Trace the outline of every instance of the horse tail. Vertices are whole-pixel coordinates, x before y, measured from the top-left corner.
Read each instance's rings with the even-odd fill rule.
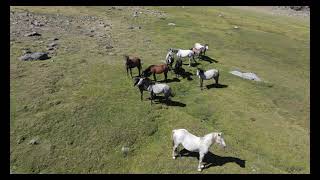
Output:
[[[174,94],[171,88],[170,89],[170,96],[173,97],[175,96],[175,92]]]
[[[172,146],[174,146],[174,136],[175,130],[172,130],[171,137],[172,142]]]

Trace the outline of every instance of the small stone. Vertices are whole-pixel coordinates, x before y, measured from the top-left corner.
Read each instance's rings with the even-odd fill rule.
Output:
[[[60,40],[58,38],[50,38],[49,41],[53,41]]]
[[[174,23],[168,23],[168,25],[173,26],[177,25]]]
[[[106,45],[105,48],[108,49],[112,49],[114,47],[110,45]]]
[[[21,144],[25,139],[25,138],[26,137],[22,136],[18,138],[17,143],[17,144]]]
[[[50,47],[54,47],[58,45],[58,44],[54,42],[52,43],[51,43],[47,46]]]
[[[124,156],[128,156],[127,155],[130,149],[127,147],[123,146],[121,149],[122,152]]]
[[[49,59],[48,54],[49,53],[40,52],[36,52],[34,53],[28,53],[20,57],[19,60],[23,61],[36,60],[44,60]]]
[[[239,27],[238,26],[234,26],[234,29],[238,29]]]
[[[24,35],[27,36],[40,36],[42,35],[36,32],[32,32]]]
[[[38,138],[34,138],[28,142],[30,143],[28,144],[34,145],[39,144],[39,142]]]

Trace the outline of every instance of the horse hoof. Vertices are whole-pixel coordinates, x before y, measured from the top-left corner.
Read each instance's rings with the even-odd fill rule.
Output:
[[[171,157],[175,160],[177,158],[175,157]]]

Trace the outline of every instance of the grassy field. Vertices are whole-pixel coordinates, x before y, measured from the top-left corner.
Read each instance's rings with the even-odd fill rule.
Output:
[[[53,17],[58,13],[65,17],[94,16],[112,24],[112,29],[106,32],[114,48],[110,50],[103,48],[103,40],[86,36],[81,31],[85,27],[92,27],[73,21],[70,29],[65,31],[52,28],[42,30],[40,37],[20,37],[12,41],[10,48],[10,168],[12,173],[196,173],[198,162],[197,157],[183,157],[173,160],[171,156],[172,149],[171,130],[177,128],[184,128],[196,135],[202,136],[213,131],[222,131],[228,148],[224,150],[215,144],[210,150],[215,158],[208,158],[209,167],[200,173],[310,173],[310,136],[309,132],[310,110],[310,28],[309,19],[297,19],[292,17],[278,16],[229,7],[123,7],[114,9],[108,7],[10,7],[15,13],[29,11],[30,13]],[[199,61],[198,67],[219,69],[221,73],[219,83],[226,87],[200,90],[198,77],[195,76],[196,67],[183,67],[192,74],[192,80],[180,78],[180,82],[169,83],[176,95],[173,99],[176,106],[167,106],[163,104],[150,105],[148,92],[144,94],[145,101],[140,102],[140,93],[126,73],[124,65],[123,54],[136,54],[143,60],[143,69],[149,65],[163,63],[168,47],[188,49],[196,42],[209,44],[208,56],[218,62]],[[42,43],[47,43],[50,37],[59,37],[57,55],[46,61],[23,62],[17,59],[23,54],[21,49],[27,47],[34,51],[46,50]],[[228,72],[237,69],[254,72],[264,81],[258,82],[241,79]],[[128,155],[124,156],[120,149],[124,146],[131,148]],[[137,17],[131,16],[136,8],[143,12]],[[28,141],[37,138],[40,144],[31,145]],[[161,18],[152,11],[165,13],[165,18]],[[141,29],[128,29],[130,25],[141,26]],[[163,80],[164,75],[158,75],[157,80]],[[209,85],[213,81],[205,81],[204,86]],[[177,26],[167,26],[171,21]],[[168,79],[176,77],[169,73]],[[236,24],[240,29],[233,29]],[[135,68],[133,74],[138,75]]]

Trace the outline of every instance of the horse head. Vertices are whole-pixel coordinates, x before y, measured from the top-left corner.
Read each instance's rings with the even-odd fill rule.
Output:
[[[221,147],[226,148],[226,144],[222,136],[222,133],[220,132],[216,133],[213,133],[213,140],[214,142],[212,143],[216,143],[220,145]]]

